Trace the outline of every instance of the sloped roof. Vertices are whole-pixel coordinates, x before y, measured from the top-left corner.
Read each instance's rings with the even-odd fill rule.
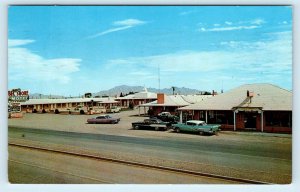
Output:
[[[236,107],[245,108],[261,108],[266,111],[267,110],[290,111],[292,110],[292,92],[271,84],[265,84],[248,84],[240,86],[225,93],[209,98],[205,100],[185,107],[179,108],[179,110],[231,110]],[[253,92],[253,97],[250,99],[247,95],[247,91]]]
[[[208,98],[212,97],[212,95],[182,95],[183,99],[189,103],[192,104],[202,101]]]
[[[179,107],[182,106],[186,106],[197,101],[199,101],[207,98],[207,96],[199,95],[188,96],[182,95],[165,95],[164,99],[164,103],[163,104],[159,104],[158,105],[157,100],[152,102],[140,105],[141,106],[175,106]]]
[[[29,99],[28,101],[20,103],[22,104],[20,105],[28,105],[43,104],[47,104],[64,103],[76,103],[87,102],[91,102],[92,99],[94,103],[95,102],[104,102],[108,103],[110,102],[114,103],[115,102],[115,98],[107,97],[105,98],[76,98],[58,99]]]
[[[156,99],[157,97],[157,93],[150,92],[149,93],[145,87],[144,91],[133,94],[128,95],[123,97],[118,97],[117,100],[121,100],[134,99]]]

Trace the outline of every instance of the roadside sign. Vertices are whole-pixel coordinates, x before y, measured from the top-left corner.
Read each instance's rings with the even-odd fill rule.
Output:
[[[21,107],[20,103],[10,103],[12,104],[8,105],[8,112],[21,112]]]
[[[13,90],[9,90],[8,93],[8,101],[11,102],[24,102],[28,100],[29,100],[29,92],[27,90],[15,89],[11,89]]]

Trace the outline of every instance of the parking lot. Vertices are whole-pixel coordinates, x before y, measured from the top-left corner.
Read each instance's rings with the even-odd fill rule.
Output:
[[[291,142],[291,135],[287,134],[277,134],[254,132],[245,132],[221,131],[218,136],[200,136],[197,134],[181,134],[175,133],[171,130],[167,131],[136,130],[132,130],[131,124],[132,122],[141,121],[149,117],[140,116],[137,109],[133,110],[125,111],[118,113],[113,113],[109,115],[122,118],[118,124],[87,124],[87,119],[92,118],[98,115],[72,115],[50,114],[46,113],[42,114],[25,113],[23,118],[14,118],[8,120],[8,126],[14,127],[27,128],[45,129],[61,131],[84,133],[104,134],[113,135],[137,137],[150,138],[155,138],[194,139],[223,140],[245,140],[258,141],[265,142],[274,140],[277,142]]]
[[[106,155],[110,157],[121,157],[130,161],[164,164],[171,166],[195,170],[204,170],[210,173],[241,177],[277,183],[289,183],[291,178],[291,149],[292,142],[291,135],[285,134],[275,134],[255,132],[244,132],[222,131],[217,135],[208,136],[208,135],[203,136],[198,134],[176,133],[171,130],[165,131],[143,130],[135,130],[131,128],[131,123],[137,121],[141,121],[149,117],[138,116],[138,110],[120,112],[110,115],[120,117],[121,121],[117,124],[87,124],[87,119],[98,115],[73,115],[47,114],[34,114],[30,113],[24,114],[24,118],[16,118],[7,120],[9,127],[21,128],[19,131],[26,128],[72,132],[55,135],[50,134],[37,134],[27,133],[24,139],[28,142],[39,141],[48,145],[53,145],[61,143],[64,146],[69,145],[79,149],[84,147],[85,151],[94,150],[102,155]],[[9,129],[9,140],[22,139],[20,134],[15,133],[15,129]],[[86,138],[94,138],[94,133],[97,140],[91,140]],[[79,134],[77,133],[90,133],[88,134]]]

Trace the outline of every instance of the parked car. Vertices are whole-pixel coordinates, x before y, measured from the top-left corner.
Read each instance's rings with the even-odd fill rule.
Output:
[[[167,130],[172,127],[171,126],[172,124],[168,122],[163,122],[162,120],[155,118],[152,118],[148,119],[144,119],[144,121],[142,122],[133,122],[132,124],[132,128],[135,129],[153,129],[157,131],[160,130]]]
[[[202,135],[203,134],[217,134],[221,126],[222,125],[214,124],[206,124],[205,121],[195,120],[190,120],[185,123],[182,123],[172,124],[172,127],[174,131],[179,132],[183,131],[190,132],[194,132],[198,133]]]
[[[162,112],[160,113],[156,116],[156,117],[161,120],[165,122],[177,122],[179,121],[179,117],[176,116],[171,114],[170,112]]]
[[[110,124],[108,123],[114,124],[118,123],[120,120],[120,118],[111,117],[110,115],[101,115],[99,116],[98,116],[94,118],[89,119],[88,118],[87,123],[92,124]]]
[[[121,108],[116,106],[113,106],[105,111],[108,113],[116,113],[121,111]]]
[[[92,110],[95,114],[99,113],[98,114],[102,113],[106,113],[106,108],[101,106],[94,106]]]

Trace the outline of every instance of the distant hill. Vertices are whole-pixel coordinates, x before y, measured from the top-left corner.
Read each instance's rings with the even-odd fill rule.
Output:
[[[122,93],[124,95],[128,94],[130,92],[140,92],[144,90],[144,86],[136,86],[120,85],[122,86],[117,86],[108,90],[106,90],[95,93],[92,94],[93,97],[112,96],[118,96]],[[185,95],[192,94],[202,94],[206,91],[201,91],[199,90],[182,87],[181,88],[177,87],[175,87],[174,93],[176,94],[181,94]],[[32,94],[30,94],[30,98],[33,99],[51,99],[49,98],[56,99],[65,98],[69,98],[71,97],[56,95],[47,95],[36,93]],[[173,93],[173,92],[172,88],[166,88],[159,90],[155,88],[148,88],[146,89],[150,92],[159,93],[164,93],[168,95],[172,95]]]
[[[65,98],[64,96],[54,95],[47,95],[36,93],[32,94],[30,94],[29,97],[31,99],[50,99],[50,98],[54,99],[58,99]]]
[[[98,92],[93,94],[93,96],[119,96],[121,92],[123,94],[127,94],[130,92],[140,92],[144,90],[144,87],[140,86],[136,86],[120,85],[122,86],[117,86],[111,89],[103,91]],[[199,90],[182,87],[181,88],[177,87],[175,87],[175,89],[174,93],[177,94],[185,94],[183,95],[192,94],[200,94],[205,92],[203,91],[199,91]],[[146,89],[150,92],[159,93],[164,93],[169,95],[173,94],[173,92],[172,88],[166,88],[159,90],[155,88],[148,88]]]

